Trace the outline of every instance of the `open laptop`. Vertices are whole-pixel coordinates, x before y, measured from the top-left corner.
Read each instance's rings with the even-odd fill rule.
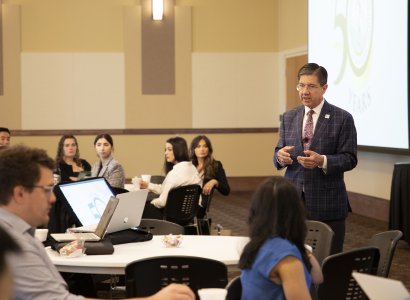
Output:
[[[105,178],[101,177],[96,177],[74,182],[61,183],[55,189],[57,198],[61,199],[66,202],[80,225],[85,226],[92,225],[96,226],[99,221],[106,206],[111,196],[114,196],[114,194]]]
[[[141,190],[132,191],[120,194],[116,196],[119,200],[119,202],[113,216],[112,217],[107,229],[107,233],[111,233],[120,231],[128,229],[139,226],[142,216],[149,190],[145,189]],[[96,224],[74,228],[72,230],[79,232],[92,232],[96,230]]]
[[[94,233],[88,232],[66,233],[61,233],[51,234],[51,237],[58,242],[67,242],[79,239],[86,241],[99,241],[103,239],[107,231],[107,228],[111,220],[117,206],[120,200],[112,196],[108,202],[101,218],[98,224],[96,229]]]
[[[115,212],[109,224],[107,229],[107,233],[117,232],[123,230],[139,226],[145,206],[149,190],[145,189],[143,190],[138,190],[120,194],[117,195],[119,202]]]

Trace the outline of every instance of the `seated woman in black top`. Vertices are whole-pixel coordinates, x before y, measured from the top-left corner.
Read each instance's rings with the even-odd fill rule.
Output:
[[[80,158],[80,157],[77,139],[72,135],[63,135],[60,139],[58,146],[56,160],[57,167],[59,168],[61,178],[61,182],[74,181],[78,181],[78,176],[80,172],[87,171],[91,172],[91,165],[85,160]]]
[[[221,162],[214,159],[212,154],[213,150],[212,145],[208,137],[204,135],[199,135],[192,140],[190,147],[190,157],[193,164],[197,169],[199,174],[203,180],[202,195],[202,199],[198,211],[198,217],[203,218],[206,212],[206,209],[210,193],[215,187],[222,195],[228,195],[230,192],[230,188]]]

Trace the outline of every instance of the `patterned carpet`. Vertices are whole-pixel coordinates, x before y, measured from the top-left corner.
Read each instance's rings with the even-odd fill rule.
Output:
[[[247,236],[246,222],[251,195],[251,193],[242,193],[234,192],[226,197],[222,196],[217,193],[214,194],[213,201],[211,206],[210,215],[212,219],[212,227],[219,224],[225,228],[232,230],[232,235]],[[344,249],[348,250],[359,247],[367,246],[372,235],[376,233],[388,230],[388,224],[384,222],[350,213],[347,219],[346,235]],[[408,242],[400,241],[396,250],[389,276],[390,278],[402,281],[409,291],[410,289],[410,248]],[[229,277],[237,275],[236,272]]]

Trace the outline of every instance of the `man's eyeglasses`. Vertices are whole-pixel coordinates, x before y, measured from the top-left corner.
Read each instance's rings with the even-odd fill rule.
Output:
[[[34,185],[30,186],[24,186],[27,188],[40,188],[44,190],[44,192],[49,193],[53,192],[53,190],[55,186],[56,185],[49,185],[41,186],[37,185]]]
[[[320,87],[320,86],[313,84],[306,84],[300,83],[296,85],[296,90],[300,92],[302,91],[306,88],[309,90],[307,91],[312,91]]]

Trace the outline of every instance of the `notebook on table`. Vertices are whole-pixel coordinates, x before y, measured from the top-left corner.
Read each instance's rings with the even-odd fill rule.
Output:
[[[120,231],[128,229],[139,226],[146,203],[146,199],[148,195],[148,189],[138,190],[120,194],[116,196],[118,198],[119,202],[110,222],[107,229],[107,233],[111,233]],[[96,224],[92,225],[74,228],[73,230],[79,232],[93,232],[96,228]]]
[[[410,295],[402,282],[397,280],[371,275],[357,272],[353,272],[352,275],[357,282],[366,294],[370,300],[387,300],[385,299],[394,300],[410,300]]]
[[[71,209],[73,217],[77,219],[76,224],[80,224],[82,226],[94,225],[94,228],[99,221],[106,206],[111,196],[115,196],[105,178],[101,177],[96,177],[74,182],[60,183],[55,190],[57,198],[60,199],[68,204],[68,208]]]
[[[108,226],[111,220],[117,206],[119,202],[119,200],[113,196],[109,200],[105,208],[102,216],[96,228],[95,232],[87,232],[65,233],[61,233],[51,234],[51,236],[55,241],[60,242],[67,242],[79,239],[86,241],[99,241],[103,239],[107,231]]]

